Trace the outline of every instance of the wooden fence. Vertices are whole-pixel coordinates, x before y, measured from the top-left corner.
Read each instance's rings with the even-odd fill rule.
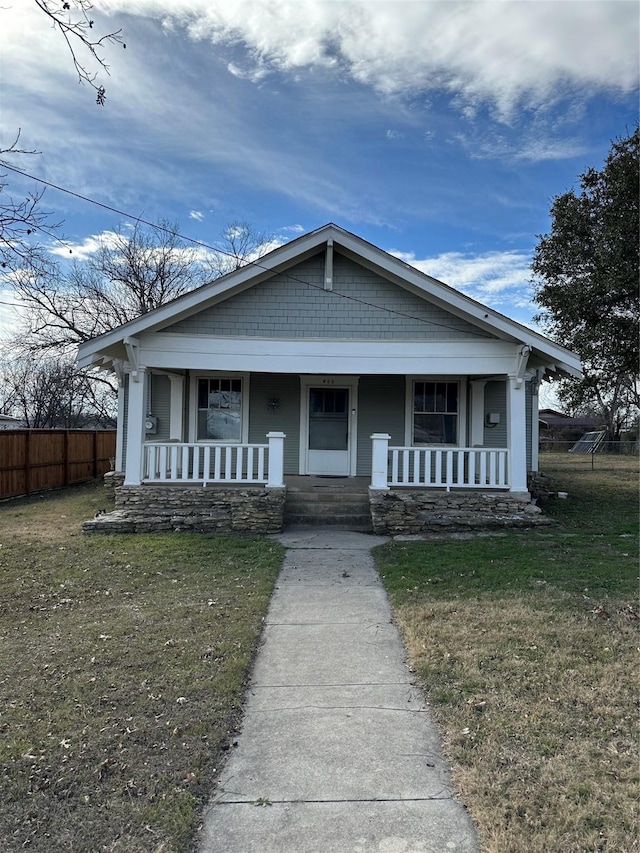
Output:
[[[79,483],[100,477],[111,468],[110,460],[115,457],[116,431],[112,430],[17,429],[13,430],[0,430],[0,499],[18,496]]]

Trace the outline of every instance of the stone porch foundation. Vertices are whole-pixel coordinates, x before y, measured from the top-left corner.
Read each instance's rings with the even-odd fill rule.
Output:
[[[205,533],[267,534],[281,532],[283,525],[285,494],[286,490],[261,487],[179,486],[138,485],[115,487],[115,511],[95,518],[83,524],[83,533],[128,533],[174,531],[189,531]]]
[[[369,489],[369,495],[373,532],[382,535],[396,535],[456,531],[465,531],[529,527],[550,524],[551,520],[542,514],[541,509],[532,503],[529,493],[515,495],[508,492],[456,492],[404,490],[379,490]]]

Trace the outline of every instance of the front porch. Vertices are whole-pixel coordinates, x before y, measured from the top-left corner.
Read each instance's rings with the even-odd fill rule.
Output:
[[[170,442],[144,442],[141,484],[121,485],[115,490],[116,511],[85,523],[84,532],[191,531],[213,533],[269,534],[279,532],[286,526],[331,525],[389,535],[420,534],[531,526],[546,522],[526,491],[515,493],[509,489],[507,448],[419,447],[391,446],[389,434],[376,433],[371,436],[371,476],[290,475],[284,473],[284,432],[269,432],[266,444],[213,444]]]

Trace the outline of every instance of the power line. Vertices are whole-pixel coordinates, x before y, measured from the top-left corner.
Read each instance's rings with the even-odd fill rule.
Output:
[[[187,236],[158,223],[154,223],[91,198],[28,173],[22,170],[3,162],[2,166],[24,177],[103,209],[165,233],[175,235],[185,241],[195,245],[232,258],[236,258],[235,254]],[[372,303],[356,297],[333,290],[327,291],[322,287],[311,283],[286,272],[281,272],[281,276],[314,289],[391,314],[431,326],[436,326],[451,331],[461,331],[454,326],[433,320],[429,320],[411,315],[405,312]],[[245,266],[252,266],[271,273],[271,268],[262,264],[257,260],[245,262]]]

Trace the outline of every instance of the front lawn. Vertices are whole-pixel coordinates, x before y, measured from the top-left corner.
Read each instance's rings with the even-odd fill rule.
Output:
[[[185,534],[118,536],[81,535],[80,523],[105,505],[102,487],[93,485],[0,505],[0,570],[2,574],[0,710],[0,835],[3,851],[171,852],[191,850],[195,831],[225,751],[234,745],[244,688],[283,551],[273,540]]]
[[[391,543],[375,551],[409,655],[443,735],[446,753],[453,766],[454,782],[479,831],[484,853],[584,853],[588,852],[627,853],[637,850],[638,786],[638,534],[638,461],[634,458],[598,457],[592,472],[588,459],[556,455],[542,458],[541,470],[556,477],[556,489],[568,493],[568,499],[552,499],[545,508],[559,523],[541,532],[519,532],[467,540]]]

